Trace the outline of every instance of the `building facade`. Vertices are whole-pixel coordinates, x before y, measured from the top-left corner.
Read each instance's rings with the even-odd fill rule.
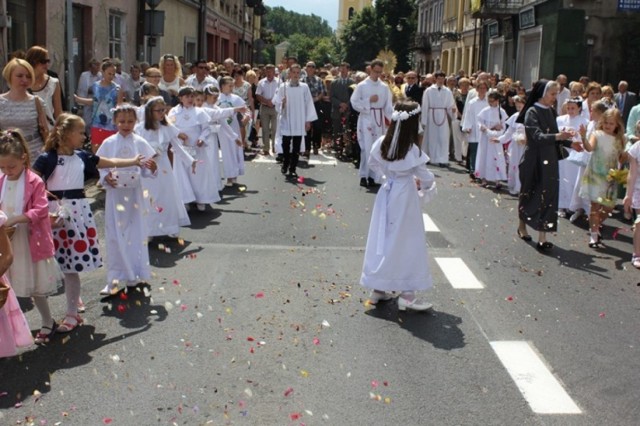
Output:
[[[371,7],[374,1],[370,0],[339,0],[339,12],[337,29],[337,33],[340,34],[341,30],[348,21],[352,19],[353,15],[361,11],[366,7]]]
[[[584,75],[602,83],[616,84],[621,79],[627,79],[635,92],[640,86],[640,77],[637,72],[640,61],[636,40],[640,37],[640,5],[627,0],[607,1],[579,0],[489,0],[473,1],[473,16],[482,19],[481,67],[489,71],[519,79],[528,87],[539,78],[554,78],[559,74],[566,74],[570,80],[575,80]]]
[[[117,57],[123,60],[123,71],[136,61],[158,62],[161,55],[167,53],[183,57],[187,63],[201,57],[218,63],[230,57],[239,62],[253,63],[254,43],[260,36],[260,15],[266,11],[261,0],[163,0],[153,9],[165,17],[152,36],[148,31],[152,28],[145,24],[145,16],[151,9],[147,1],[142,0],[33,0],[0,0],[0,47],[4,53],[0,58],[0,66],[5,65],[11,52],[27,49],[34,45],[41,45],[48,49],[52,60],[50,69],[59,75],[66,92],[73,92],[78,77],[86,68],[91,58]],[[67,40],[66,33],[69,25],[71,37]]]
[[[478,60],[478,48],[481,32],[476,19],[472,17],[471,4],[470,0],[444,0],[443,22],[441,33],[434,35],[441,40],[441,64],[440,69],[449,75],[463,71],[465,75],[469,75],[477,68]]]
[[[418,7],[418,22],[416,38],[414,45],[414,60],[417,71],[422,74],[434,71],[441,68],[442,36],[444,9],[444,0],[419,0],[417,5]]]

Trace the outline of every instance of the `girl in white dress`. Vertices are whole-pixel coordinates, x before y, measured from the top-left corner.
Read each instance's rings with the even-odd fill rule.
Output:
[[[180,103],[169,112],[168,119],[187,138],[183,139],[186,150],[199,164],[194,174],[190,165],[186,166],[182,163],[174,164],[174,170],[184,205],[196,201],[198,211],[205,211],[206,204],[210,204],[220,201],[219,188],[220,174],[218,161],[214,161],[213,156],[214,147],[210,140],[210,134],[209,117],[203,109],[195,107],[194,94],[194,89],[188,85],[180,89],[179,94]]]
[[[639,171],[640,163],[640,141],[634,143],[628,151],[630,168],[627,180],[626,194],[624,198],[624,205],[625,213],[631,215],[632,209],[636,212],[636,217],[633,238],[633,252],[631,262],[635,268],[640,269],[640,192],[640,175]],[[640,126],[636,123],[636,133],[640,130]]]
[[[148,233],[146,223],[143,216],[147,215],[149,201],[143,195],[141,176],[151,176],[156,174],[157,166],[153,159],[156,154],[155,150],[141,137],[133,133],[136,121],[136,109],[133,105],[121,104],[114,111],[113,116],[118,131],[103,142],[96,154],[102,156],[113,158],[130,158],[138,156],[144,157],[139,166],[135,166],[106,170],[100,170],[101,182],[106,191],[105,214],[105,230],[107,257],[107,283],[101,292],[102,295],[115,295],[119,290],[119,286],[135,287],[139,283],[146,283],[151,277],[147,243]]]
[[[574,186],[570,208],[570,210],[574,212],[570,218],[570,222],[573,223],[582,217],[590,215],[591,203],[590,199],[587,197],[582,197],[580,193],[582,185],[583,176],[585,172],[591,153],[586,151],[581,152],[587,159],[587,163],[579,167],[579,172]],[[583,140],[588,140],[596,129],[598,123],[603,113],[607,110],[607,106],[598,100],[591,105],[591,110],[590,115],[592,119],[587,124],[585,133],[581,135]]]
[[[391,298],[390,292],[401,292],[398,302],[398,309],[428,310],[432,307],[431,303],[417,298],[415,292],[429,289],[433,285],[428,263],[427,251],[419,193],[419,189],[435,191],[434,175],[427,169],[426,164],[430,159],[419,148],[421,142],[418,133],[420,106],[416,102],[405,102],[396,103],[391,124],[385,135],[374,142],[369,159],[369,167],[383,177],[383,184],[378,192],[373,209],[366,246],[364,263],[360,283],[371,290],[369,303],[374,304]]]
[[[504,150],[499,138],[504,133],[507,116],[506,112],[500,106],[500,95],[497,91],[493,90],[486,95],[489,105],[481,110],[477,118],[477,125],[479,126],[480,136],[476,160],[475,171],[476,177],[482,180],[482,185],[487,185],[488,182],[494,182],[497,190],[501,187],[501,182],[507,180],[506,160]]]
[[[570,153],[568,158],[559,162],[559,195],[558,206],[559,210],[558,217],[565,217],[567,210],[571,210],[574,196],[574,190],[577,181],[582,175],[580,166],[570,159],[574,156],[584,157],[588,158],[589,154],[585,152],[577,153],[573,149],[564,147]],[[556,117],[556,122],[560,131],[566,131],[574,133],[573,141],[583,142],[582,135],[586,134],[586,130],[588,122],[581,114],[582,102],[581,98],[570,98],[563,104],[563,110],[567,114]],[[584,167],[582,167],[582,172],[584,171]]]
[[[54,246],[44,181],[30,169],[29,148],[21,133],[15,130],[0,132],[0,139],[0,208],[8,217],[5,227],[16,227],[12,240],[14,260],[7,274],[17,297],[31,297],[41,317],[42,326],[35,339],[36,344],[48,343],[58,326],[52,317],[47,296],[55,292],[61,281],[61,272],[54,256]]]
[[[510,194],[515,195],[519,194],[521,186],[519,178],[519,166],[526,144],[526,137],[524,125],[516,122],[517,118],[525,103],[525,99],[519,96],[514,96],[513,98],[516,111],[506,122],[507,129],[505,133],[499,137],[500,143],[505,144],[509,143],[507,154],[508,159],[507,170],[507,187]]]
[[[216,104],[220,93],[218,87],[211,85],[207,85],[204,90],[206,100],[203,104],[203,108],[210,118],[210,123],[212,144],[214,148],[213,159],[222,159],[222,170],[224,176],[238,176],[244,174],[244,155],[242,151],[232,150],[223,150],[218,148],[225,144],[229,141],[235,141],[236,146],[243,146],[240,137],[232,128],[227,121],[237,113],[241,113],[246,112],[246,108],[242,107],[230,108],[221,108]],[[232,186],[236,179],[228,177],[226,186]],[[220,179],[219,191],[221,191],[225,188]]]
[[[38,157],[33,166],[35,172],[42,176],[48,191],[56,198],[49,201],[49,211],[55,213],[63,212],[63,216],[60,221],[60,226],[53,229],[55,257],[64,275],[65,291],[67,303],[67,311],[64,319],[58,328],[57,332],[69,332],[84,322],[79,313],[81,286],[79,273],[90,272],[102,266],[96,225],[89,201],[84,194],[84,185],[86,180],[98,177],[98,168],[126,167],[140,164],[141,156],[125,159],[113,159],[97,156],[81,149],[85,140],[85,121],[75,114],[61,113],[45,145],[45,152]]]
[[[225,178],[227,178],[227,184],[231,185],[236,181],[237,177],[244,174],[244,146],[242,140],[242,130],[250,120],[251,116],[246,107],[245,101],[240,97],[231,92],[235,83],[231,77],[222,77],[220,84],[220,93],[217,104],[221,108],[240,108],[245,107],[243,112],[230,117],[226,120],[233,130],[234,134],[241,135],[241,142],[238,144],[237,138],[230,138],[220,135],[220,144],[223,160]]]
[[[196,172],[196,160],[184,150],[181,137],[186,140],[186,135],[182,133],[174,126],[168,123],[165,116],[166,105],[161,95],[148,100],[144,108],[145,114],[144,120],[136,125],[135,132],[146,140],[156,152],[155,160],[158,167],[157,177],[153,178],[144,177],[142,181],[143,187],[149,193],[151,208],[147,220],[150,237],[165,235],[177,237],[181,226],[190,226],[190,221],[181,196],[179,192],[178,184],[168,154],[169,146],[173,152],[174,166],[188,170],[192,173]]]
[[[462,132],[467,133],[468,143],[468,150],[467,155],[469,159],[469,170],[471,181],[478,181],[475,170],[478,147],[480,139],[480,133],[479,126],[477,122],[477,116],[488,104],[486,94],[488,90],[488,83],[484,80],[479,80],[476,85],[477,96],[471,100],[465,107],[463,115],[462,128]]]

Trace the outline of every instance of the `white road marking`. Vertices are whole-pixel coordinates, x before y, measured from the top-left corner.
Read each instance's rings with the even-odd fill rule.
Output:
[[[581,410],[566,392],[563,387],[547,367],[540,357],[528,342],[518,341],[496,341],[490,343],[498,357],[516,384],[523,396],[530,406],[533,412],[541,414],[582,414]]]
[[[436,225],[429,216],[425,212],[421,215],[423,216],[424,228],[425,232],[440,232],[439,228]]]
[[[458,289],[483,289],[484,285],[478,280],[462,259],[450,257],[436,257],[435,259],[447,279],[453,288]]]
[[[307,161],[309,165],[324,165],[335,166],[337,165],[337,161],[334,157],[330,157],[323,154],[316,155],[318,156],[313,156]],[[274,156],[268,156],[258,155],[250,162],[257,163],[264,163],[275,164],[276,162]],[[300,161],[306,161],[301,158]]]

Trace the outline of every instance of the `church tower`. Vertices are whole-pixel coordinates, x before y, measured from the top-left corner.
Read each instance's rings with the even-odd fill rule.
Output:
[[[372,0],[339,0],[339,13],[337,30],[338,34],[339,34],[346,23],[352,18],[354,14],[359,12],[363,9],[368,6],[372,6]]]

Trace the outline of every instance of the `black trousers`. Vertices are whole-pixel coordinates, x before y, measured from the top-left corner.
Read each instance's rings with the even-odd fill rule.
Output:
[[[313,148],[314,149],[319,149],[321,145],[322,137],[322,123],[320,119],[318,119],[312,122],[311,121],[311,126],[309,130],[306,135],[305,142],[306,144],[305,151],[309,151]]]
[[[286,170],[287,169],[292,173],[296,171],[296,168],[298,163],[300,148],[301,146],[302,136],[284,136],[283,134],[282,138],[283,160],[282,168]]]

